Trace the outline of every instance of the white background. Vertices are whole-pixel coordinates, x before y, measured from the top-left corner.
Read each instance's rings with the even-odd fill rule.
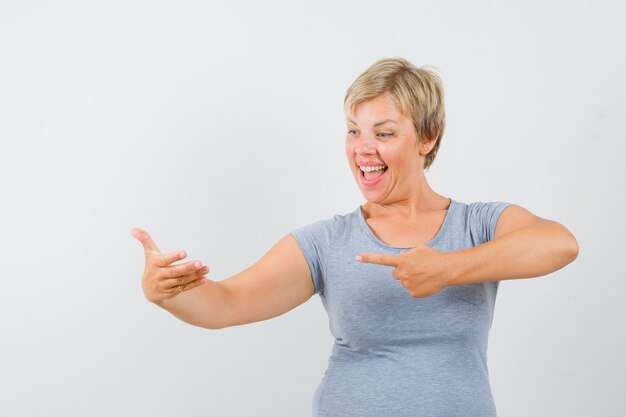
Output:
[[[510,201],[567,226],[578,239],[581,253],[573,264],[542,278],[502,282],[489,342],[489,370],[499,416],[623,416],[626,337],[624,256],[625,102],[624,5],[617,1],[516,1],[342,2],[314,1],[248,2],[152,1],[56,2],[0,1],[0,262],[0,414],[4,416],[310,416],[311,399],[325,369],[333,340],[319,296],[277,319],[215,331],[188,325],[144,299],[140,284],[144,263],[141,245],[128,233],[132,227],[146,228],[164,252],[182,249],[211,266],[210,278],[219,282],[254,264],[279,238],[301,225],[348,212],[365,202],[350,172],[343,150],[345,129],[342,107],[345,90],[362,71],[382,57],[401,56],[418,65],[434,65],[443,80],[446,94],[447,126],[438,157],[426,177],[435,191],[458,201]]]

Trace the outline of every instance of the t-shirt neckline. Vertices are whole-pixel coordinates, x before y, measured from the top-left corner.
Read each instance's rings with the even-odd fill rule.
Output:
[[[400,250],[407,250],[413,247],[398,247],[389,245],[380,240],[374,233],[371,229],[367,223],[365,219],[360,205],[357,209],[357,213],[358,221],[366,235],[372,240],[379,245],[386,248]],[[430,240],[422,244],[424,245],[430,245],[439,239],[444,233],[452,213],[456,205],[456,201],[449,197],[450,203],[442,224],[436,235]]]

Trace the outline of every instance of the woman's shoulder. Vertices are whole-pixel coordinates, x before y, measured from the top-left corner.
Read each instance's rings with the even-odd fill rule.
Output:
[[[333,229],[344,228],[355,220],[358,214],[359,206],[357,209],[341,214],[336,214],[306,223],[299,228],[318,228]]]
[[[476,201],[466,204],[465,204],[468,216],[473,219],[478,220],[487,218],[491,217],[495,215],[499,215],[506,207],[512,204],[511,202],[498,200],[492,200],[490,201]]]
[[[498,219],[505,208],[512,204],[511,202],[499,200],[489,200],[485,201],[481,200],[468,203],[456,202],[459,208],[458,217],[464,220],[465,225],[479,242],[485,242],[493,239],[494,230]]]
[[[326,217],[306,223],[297,229],[304,229],[312,231],[323,231],[327,233],[335,233],[349,228],[353,225],[358,214],[359,206],[357,209],[341,214],[337,214],[327,217]]]
[[[473,215],[495,210],[500,209],[507,206],[511,204],[510,202],[501,200],[478,200],[470,202],[466,202],[455,200],[451,198],[456,207],[465,210],[469,214]]]

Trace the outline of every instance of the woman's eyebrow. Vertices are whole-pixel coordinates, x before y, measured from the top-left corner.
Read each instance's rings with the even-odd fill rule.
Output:
[[[388,122],[392,122],[398,124],[395,120],[391,119],[386,119],[382,121],[380,121],[378,122],[373,125],[375,127],[384,124]],[[358,126],[358,124],[352,120],[348,118],[347,121],[353,124]]]

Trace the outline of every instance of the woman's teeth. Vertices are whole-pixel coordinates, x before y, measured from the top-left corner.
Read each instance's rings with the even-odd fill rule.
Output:
[[[365,172],[369,172],[374,171],[381,170],[387,167],[385,166],[360,166],[360,169]]]
[[[386,172],[387,168],[387,166],[360,166],[360,169],[364,178],[368,181],[374,180],[375,179],[381,176]]]

